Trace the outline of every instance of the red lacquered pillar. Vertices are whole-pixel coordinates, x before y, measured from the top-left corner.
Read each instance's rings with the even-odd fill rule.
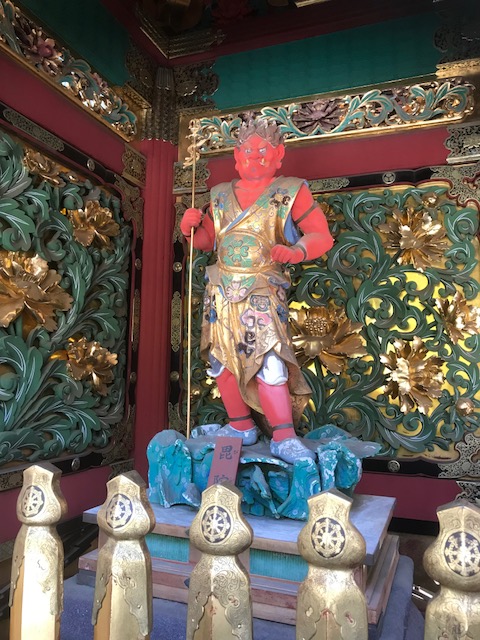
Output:
[[[156,140],[143,141],[139,149],[147,158],[147,169],[144,211],[144,224],[139,355],[138,362],[134,460],[136,469],[146,478],[147,469],[146,448],[153,435],[167,427],[170,362],[170,317],[171,307],[173,250],[172,236],[175,219],[173,188],[173,170],[177,155],[177,148],[170,143]]]

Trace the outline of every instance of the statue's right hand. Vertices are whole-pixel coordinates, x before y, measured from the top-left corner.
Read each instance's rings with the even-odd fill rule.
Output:
[[[196,228],[200,225],[202,213],[201,209],[192,208],[188,208],[185,212],[180,223],[180,230],[184,236],[190,236],[192,227]]]

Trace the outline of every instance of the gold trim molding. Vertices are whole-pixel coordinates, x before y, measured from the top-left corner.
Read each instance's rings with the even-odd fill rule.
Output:
[[[62,140],[53,134],[13,109],[8,108],[3,111],[4,118],[18,129],[31,136],[52,149],[56,151],[64,151],[64,144]]]
[[[135,223],[136,230],[138,238],[143,238],[143,216],[144,200],[141,194],[139,187],[132,185],[116,173],[114,186],[122,193],[123,209],[125,218],[130,221],[132,219]]]
[[[23,466],[22,468],[18,468],[10,470],[6,469],[0,471],[0,492],[16,488],[22,486],[23,480],[23,471],[25,467]]]
[[[348,186],[350,183],[349,179],[345,177],[341,177],[337,178],[327,178],[311,180],[308,181],[310,191],[314,193],[330,191],[337,191]]]
[[[189,194],[185,193],[181,197],[177,197],[177,201],[174,203],[176,215],[174,229],[172,236],[172,242],[183,242],[183,235],[180,230],[180,222],[187,208],[191,207],[191,198]],[[202,209],[210,203],[210,190],[205,193],[195,193],[195,207]]]
[[[132,307],[132,335],[131,333],[132,350],[137,353],[138,349],[140,336],[140,325],[141,303],[141,295],[139,290],[135,289],[133,298]]]
[[[225,35],[221,30],[214,31],[210,29],[195,30],[189,33],[170,36],[165,33],[144,13],[137,7],[136,13],[141,25],[141,29],[159,52],[168,60],[206,51],[214,46],[219,44],[225,39]]]
[[[174,185],[173,194],[191,194],[193,185],[192,184],[192,174],[193,176],[192,166],[184,166],[183,163],[177,162],[174,166]],[[196,162],[195,183],[195,193],[203,193],[208,190],[207,181],[210,176],[210,172],[208,168],[208,160],[200,160]]]
[[[145,187],[146,179],[146,157],[141,153],[131,146],[131,144],[125,143],[125,150],[122,156],[122,160],[124,167],[122,174],[122,177],[140,187]]]
[[[175,353],[179,351],[181,344],[181,333],[182,299],[181,295],[179,291],[175,291],[172,297],[171,306],[171,348]]]
[[[464,441],[455,444],[455,448],[459,455],[457,459],[452,463],[438,464],[440,471],[439,478],[449,478],[453,479],[460,478],[480,478],[480,461],[476,460],[480,446],[480,438],[473,433],[469,433],[464,436]]]
[[[447,157],[447,164],[454,164],[480,161],[480,124],[467,124],[448,127],[449,136],[443,145],[451,152]]]
[[[112,445],[103,457],[102,466],[109,465],[113,468],[115,463],[124,464],[128,461],[131,454],[134,448],[134,429],[135,425],[136,409],[135,405],[130,404],[121,422],[116,425]]]
[[[455,497],[455,500],[467,500],[473,503],[480,507],[480,482],[476,481],[468,481],[456,480],[456,483],[462,491]]]
[[[480,161],[473,164],[437,166],[431,167],[432,173],[431,180],[445,180],[451,183],[448,194],[451,198],[456,200],[459,205],[466,205],[468,201],[473,201],[478,205],[480,201],[480,186],[478,178],[480,173]]]

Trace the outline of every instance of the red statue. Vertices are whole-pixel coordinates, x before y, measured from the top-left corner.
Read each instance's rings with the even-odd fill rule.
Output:
[[[245,446],[257,442],[259,431],[251,417],[251,408],[264,414],[273,431],[271,453],[291,464],[295,459],[316,457],[295,434],[292,403],[301,411],[308,402],[310,391],[297,363],[288,327],[288,307],[286,295],[291,280],[282,265],[314,260],[330,249],[334,243],[324,214],[313,198],[305,181],[297,178],[274,177],[281,166],[285,150],[277,125],[263,120],[250,120],[242,124],[234,155],[240,179],[212,188],[210,208],[202,221],[202,211],[193,208],[187,209],[179,226],[188,240],[194,226],[194,248],[206,251],[217,250],[217,263],[207,268],[208,281],[205,294],[201,346],[202,355],[210,362],[209,375],[215,378],[229,418],[229,424],[221,428],[218,434],[242,437]]]

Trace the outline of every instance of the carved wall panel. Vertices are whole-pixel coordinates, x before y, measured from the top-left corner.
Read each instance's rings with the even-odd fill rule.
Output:
[[[126,369],[129,356],[130,268],[133,231],[123,216],[121,201],[113,189],[102,186],[91,177],[77,173],[55,159],[0,130],[0,474],[11,476],[14,466],[46,459],[60,460],[74,457],[79,468],[78,458],[97,453],[96,465],[104,460],[114,461],[128,454],[121,426],[126,402]],[[111,451],[114,441],[125,449],[115,454]]]

